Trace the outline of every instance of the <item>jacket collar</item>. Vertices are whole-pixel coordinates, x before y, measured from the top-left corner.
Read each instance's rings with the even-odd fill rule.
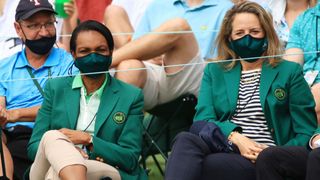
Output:
[[[109,76],[111,75],[107,75],[108,79],[106,86],[103,91],[101,98],[100,105],[98,109],[96,121],[94,134],[96,135],[104,122],[107,120],[118,101],[119,100],[119,96],[117,92],[119,91],[119,88],[114,79]],[[74,129],[76,128],[78,118],[80,110],[80,88],[78,88],[72,89],[72,83],[74,78],[68,82],[68,86],[64,89],[65,97],[69,97],[64,99],[65,105],[67,109],[69,122],[70,122],[70,127]],[[69,103],[72,102],[72,104]]]

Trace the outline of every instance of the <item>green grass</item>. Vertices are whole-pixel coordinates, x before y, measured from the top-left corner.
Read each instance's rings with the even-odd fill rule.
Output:
[[[163,180],[164,178],[161,174],[157,166],[153,160],[153,159],[150,155],[147,159],[146,163],[147,167],[147,168],[149,171],[149,180]],[[163,170],[164,170],[165,164],[165,160],[163,159],[161,155],[156,155],[156,157],[158,160]]]

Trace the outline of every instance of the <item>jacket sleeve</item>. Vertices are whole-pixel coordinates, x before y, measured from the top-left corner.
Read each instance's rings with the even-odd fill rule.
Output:
[[[52,95],[51,91],[50,80],[48,80],[45,87],[44,92],[44,99],[41,107],[38,112],[32,134],[31,138],[28,144],[27,151],[29,159],[34,160],[37,152],[40,141],[44,133],[49,130],[50,122],[51,122],[52,102]]]
[[[132,172],[139,166],[138,161],[141,153],[142,141],[142,135],[143,105],[144,107],[143,99],[143,95],[141,91],[135,98],[130,108],[127,119],[117,142],[118,143],[112,143],[104,140],[98,137],[93,137],[93,142],[94,146],[93,153],[91,158],[95,158],[95,157],[99,156],[106,160],[108,164],[112,165],[128,172]]]
[[[302,145],[306,145],[312,135],[314,131],[317,127],[317,123],[315,109],[315,103],[312,94],[308,85],[304,79],[301,67],[297,64],[291,79],[290,87],[289,92],[290,92],[289,97],[289,111],[291,115],[293,122],[293,130],[295,134],[295,137],[288,141],[285,145],[288,146]]]
[[[213,87],[214,84],[218,84],[218,83],[214,81],[217,81],[217,79],[212,71],[214,71],[213,67],[210,70],[210,64],[208,64],[205,69],[201,85],[198,99],[198,103],[196,107],[196,114],[194,120],[194,121],[205,120],[211,122],[213,122],[218,125],[226,137],[227,136],[233,131],[237,128],[237,131],[241,131],[241,128],[233,123],[229,120],[219,120],[218,115],[216,112],[214,104],[215,98],[214,100],[213,92],[215,87]],[[225,94],[221,94],[221,96],[226,96]],[[222,74],[219,75],[222,76]],[[220,84],[222,83],[221,81]]]

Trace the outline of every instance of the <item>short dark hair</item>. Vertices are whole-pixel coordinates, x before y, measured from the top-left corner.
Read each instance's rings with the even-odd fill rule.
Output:
[[[114,47],[114,43],[112,35],[110,31],[106,26],[99,22],[94,20],[88,20],[81,23],[76,27],[71,36],[70,43],[70,50],[71,52],[75,52],[76,50],[76,41],[79,33],[85,31],[94,31],[98,32],[102,35],[103,35],[107,42],[110,52],[113,52]]]

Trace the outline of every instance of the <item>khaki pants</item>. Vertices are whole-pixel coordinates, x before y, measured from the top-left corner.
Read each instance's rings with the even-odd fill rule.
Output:
[[[64,167],[77,164],[85,166],[87,169],[87,179],[93,180],[97,180],[103,177],[109,177],[113,180],[120,180],[121,178],[117,169],[105,163],[100,162],[95,160],[88,160],[83,157],[75,147],[75,145],[63,134],[56,130],[50,130],[44,134],[40,142],[34,163],[32,164],[29,176],[31,180],[44,180],[42,179],[51,180],[59,180],[59,173]]]

